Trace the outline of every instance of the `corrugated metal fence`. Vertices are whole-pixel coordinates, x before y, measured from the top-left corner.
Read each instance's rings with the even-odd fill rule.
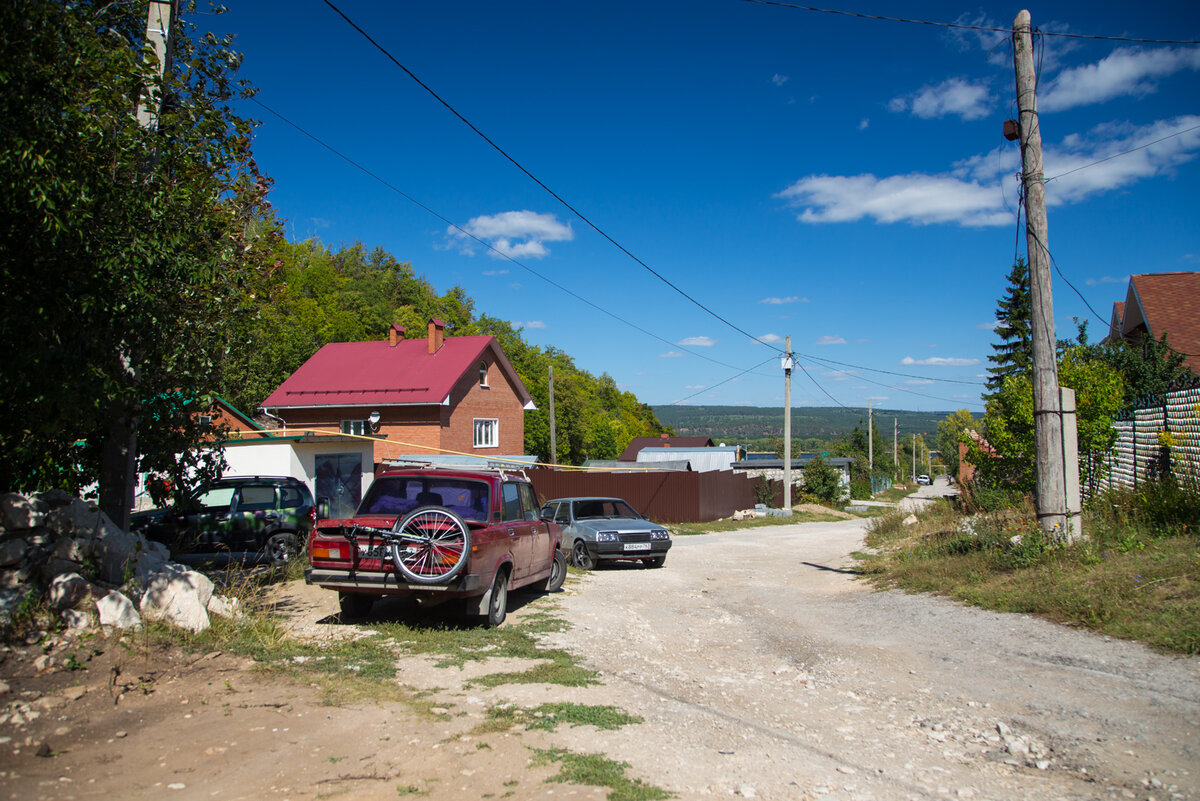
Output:
[[[1132,487],[1154,475],[1168,465],[1178,479],[1200,480],[1200,385],[1167,393],[1163,399],[1148,402],[1126,418],[1113,422],[1118,437],[1112,454],[1098,458],[1094,487],[1099,490],[1109,487]]]
[[[542,500],[562,497],[583,496],[608,496],[623,498],[641,513],[660,523],[706,522],[730,516],[736,510],[752,508],[756,502],[755,489],[761,480],[732,471],[616,473],[558,471],[546,469],[525,470]],[[782,481],[769,481],[775,506],[782,505]]]

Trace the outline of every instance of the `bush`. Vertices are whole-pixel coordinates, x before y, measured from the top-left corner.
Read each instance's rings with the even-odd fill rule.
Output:
[[[821,457],[817,456],[803,469],[805,491],[816,497],[821,503],[832,504],[840,500],[842,496],[842,489],[839,472],[825,462]]]
[[[975,480],[960,485],[959,503],[964,512],[969,514],[992,513],[1007,509],[1019,508],[1028,504],[1030,496],[1021,490],[1011,486]]]
[[[869,479],[853,479],[850,485],[850,497],[853,499],[869,499],[873,496],[871,483]]]

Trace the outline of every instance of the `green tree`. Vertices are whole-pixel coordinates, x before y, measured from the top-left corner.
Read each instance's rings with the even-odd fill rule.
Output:
[[[1019,256],[1008,276],[1008,287],[1004,296],[998,303],[995,317],[997,324],[995,330],[1001,341],[992,345],[995,353],[987,357],[993,365],[988,368],[987,388],[990,393],[998,391],[1006,378],[1012,375],[1028,373],[1032,368],[1032,347],[1031,330],[1032,310],[1028,267],[1023,258]]]
[[[936,442],[949,475],[957,475],[959,464],[959,443],[963,442],[964,432],[968,430],[979,430],[980,422],[976,420],[970,411],[966,409],[959,409],[948,416],[938,424]]]
[[[1159,339],[1148,336],[1137,342],[1122,340],[1092,345],[1088,342],[1087,321],[1076,320],[1078,330],[1076,343],[1069,343],[1085,350],[1090,357],[1107,363],[1120,373],[1124,380],[1124,388],[1121,411],[1130,411],[1149,399],[1161,399],[1174,383],[1196,378],[1187,364],[1185,356],[1170,347],[1166,331]]]
[[[1008,376],[998,392],[988,400],[984,423],[984,435],[996,453],[992,456],[982,453],[978,445],[972,444],[967,458],[979,468],[980,476],[990,482],[1007,484],[1024,491],[1033,490],[1035,478],[1035,448],[1032,385],[1029,374]],[[1122,401],[1123,381],[1119,372],[1086,348],[1072,347],[1059,358],[1058,366],[1060,385],[1074,389],[1076,394],[1078,445],[1081,475],[1086,475],[1089,454],[1108,452],[1116,437],[1111,422]]]
[[[146,3],[27,0],[0,4],[0,220],[0,335],[6,347],[5,377],[0,392],[0,487],[31,489],[56,486],[75,491],[101,477],[101,454],[136,426],[143,467],[178,473],[177,452],[193,462],[199,431],[189,412],[204,408],[208,393],[219,384],[226,353],[237,347],[241,321],[249,312],[244,287],[255,284],[272,226],[264,214],[267,183],[255,166],[250,149],[251,123],[232,114],[228,103],[250,91],[231,77],[239,62],[228,37],[200,36],[182,22],[173,29],[174,69],[160,85],[151,49],[143,48]],[[132,112],[147,90],[163,101],[156,128],[141,127]],[[102,479],[101,500],[107,510],[123,506],[122,489]]]
[[[818,456],[811,460],[805,467],[803,471],[805,491],[816,497],[822,502],[828,504],[835,503],[840,500],[843,494],[839,472]]]

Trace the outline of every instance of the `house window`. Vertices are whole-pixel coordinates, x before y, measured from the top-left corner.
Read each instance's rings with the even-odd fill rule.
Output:
[[[342,434],[361,435],[365,436],[369,434],[369,424],[367,420],[342,420],[340,426],[340,430]]]
[[[482,388],[489,388],[488,379],[488,366],[485,362],[481,362],[479,366],[479,386]]]
[[[491,448],[498,447],[498,419],[474,419],[474,425],[473,446],[476,448]]]

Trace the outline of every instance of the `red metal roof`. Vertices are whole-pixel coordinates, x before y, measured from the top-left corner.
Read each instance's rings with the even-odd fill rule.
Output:
[[[467,373],[476,374],[481,357],[489,350],[493,351],[496,363],[512,382],[523,405],[527,407],[533,402],[529,393],[494,338],[490,336],[446,337],[436,353],[429,354],[427,338],[401,340],[394,347],[386,340],[365,342],[331,343],[324,346],[289,377],[263,402],[262,407],[275,408],[326,406],[388,405],[418,405],[441,404],[446,400],[455,384]]]

